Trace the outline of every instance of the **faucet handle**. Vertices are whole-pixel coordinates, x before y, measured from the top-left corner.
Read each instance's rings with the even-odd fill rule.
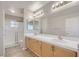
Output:
[[[63,36],[62,35],[58,35],[58,37],[61,41],[63,38]]]

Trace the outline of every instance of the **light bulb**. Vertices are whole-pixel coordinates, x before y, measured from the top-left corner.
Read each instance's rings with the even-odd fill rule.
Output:
[[[56,6],[52,5],[52,9],[53,8]]]
[[[60,1],[61,5],[63,2],[64,1]]]
[[[60,5],[58,4],[60,3],[56,3],[56,6]]]

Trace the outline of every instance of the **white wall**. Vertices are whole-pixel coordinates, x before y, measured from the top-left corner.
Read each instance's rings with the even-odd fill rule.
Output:
[[[3,56],[4,49],[2,48],[4,48],[3,45],[3,19],[4,21],[3,17],[4,17],[3,11],[1,7],[2,7],[0,2],[0,56]]]

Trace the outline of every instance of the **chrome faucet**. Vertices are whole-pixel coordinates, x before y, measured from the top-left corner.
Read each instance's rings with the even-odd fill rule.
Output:
[[[62,36],[64,35],[58,35],[58,37],[61,41],[63,38]]]

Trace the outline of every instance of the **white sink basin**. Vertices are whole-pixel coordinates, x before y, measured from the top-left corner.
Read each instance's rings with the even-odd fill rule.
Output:
[[[35,36],[41,39],[58,39],[57,36],[53,36],[43,35],[37,35]]]

